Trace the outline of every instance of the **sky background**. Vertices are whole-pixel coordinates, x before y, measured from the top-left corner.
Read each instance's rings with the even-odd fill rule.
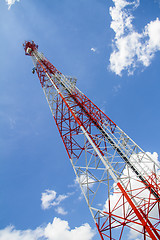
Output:
[[[160,113],[159,109],[160,93],[160,0],[142,0],[138,1],[114,0],[31,0],[10,1],[0,0],[0,104],[0,236],[0,240],[14,239],[19,240],[37,240],[41,239],[58,240],[64,239],[69,240],[91,240],[100,239],[85,201],[82,196],[79,188],[75,181],[75,176],[47,103],[37,76],[32,74],[32,63],[31,58],[25,56],[22,44],[27,40],[33,40],[39,45],[39,49],[59,71],[68,76],[74,76],[78,79],[77,86],[83,92],[97,105],[145,151],[160,154],[159,140],[160,132]]]

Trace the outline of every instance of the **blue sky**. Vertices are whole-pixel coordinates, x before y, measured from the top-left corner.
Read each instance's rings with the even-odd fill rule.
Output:
[[[74,173],[57,130],[37,76],[32,74],[32,62],[29,57],[25,56],[22,44],[26,40],[34,40],[39,46],[39,50],[65,75],[78,77],[77,86],[95,103],[122,129],[143,149],[151,153],[156,152],[159,156],[160,116],[159,106],[160,98],[160,69],[159,65],[160,59],[160,1],[148,1],[144,0],[136,1],[116,0],[80,0],[76,1],[68,0],[30,0],[10,1],[0,0],[0,43],[1,47],[0,58],[0,80],[1,84],[0,91],[0,206],[1,213],[0,222],[0,240],[13,239],[21,240],[46,238],[50,240],[75,239],[78,230],[80,239],[89,240],[99,239],[93,221],[86,204],[76,183]],[[59,228],[63,229],[62,233],[57,232]]]

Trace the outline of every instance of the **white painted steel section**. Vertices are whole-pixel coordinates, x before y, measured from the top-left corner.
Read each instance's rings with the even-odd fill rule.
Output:
[[[83,126],[80,126],[84,134],[92,146],[94,150],[97,154],[103,163],[106,168],[109,172],[115,182],[118,183],[118,181],[117,176],[113,173],[112,168],[112,166],[108,166],[105,159],[104,158],[101,154],[96,146],[92,140],[89,136],[87,132],[86,131]]]
[[[72,159],[70,159],[70,161],[72,165],[74,171],[77,178],[82,192],[84,196],[90,211],[96,225],[96,220],[94,215],[90,204],[88,200],[84,190],[82,186],[79,178],[77,174],[77,172],[73,163]]]

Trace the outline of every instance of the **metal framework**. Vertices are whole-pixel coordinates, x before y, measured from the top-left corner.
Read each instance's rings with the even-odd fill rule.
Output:
[[[150,157],[150,155],[145,152],[88,98],[76,87],[76,79],[65,76],[59,71],[46,59],[42,53],[38,52],[38,46],[32,41],[25,41],[24,46],[25,54],[31,56],[34,65],[33,72],[36,71],[47,100],[61,137],[80,186],[90,211],[98,230],[101,240],[109,239],[114,240],[126,239],[126,236],[136,236],[141,235],[141,239],[151,239],[155,240],[160,239],[160,180],[158,173],[160,167],[157,162]]]

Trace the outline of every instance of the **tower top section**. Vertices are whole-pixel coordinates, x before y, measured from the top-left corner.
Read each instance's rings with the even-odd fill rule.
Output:
[[[25,41],[25,43],[23,45],[25,51],[25,55],[27,55],[31,56],[33,51],[34,51],[38,49],[38,44],[37,46],[33,40],[31,41]]]

